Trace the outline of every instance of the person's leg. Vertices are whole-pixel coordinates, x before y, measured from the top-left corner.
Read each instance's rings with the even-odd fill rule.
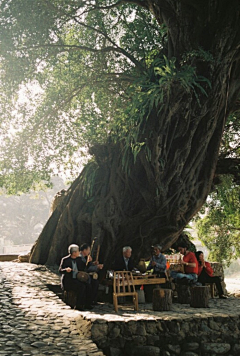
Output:
[[[188,280],[195,283],[195,281],[196,283],[198,278],[196,274],[186,274],[185,276],[187,279]]]
[[[74,279],[66,286],[66,290],[76,292],[77,295],[76,308],[79,309],[83,310],[85,304],[86,298],[86,288],[85,283],[81,282],[76,279],[74,281]]]
[[[99,281],[96,279],[91,278],[92,294],[92,295],[91,299],[93,303],[96,303],[97,301],[98,289],[99,285]]]
[[[178,280],[176,279],[181,279],[186,277],[186,274],[179,272],[175,271],[171,271],[171,272],[170,274],[173,279]]]
[[[144,285],[144,287],[145,299],[147,303],[152,303],[153,294],[153,290],[157,287],[154,285]]]
[[[223,296],[224,294],[223,289],[222,287],[220,278],[217,276],[212,276],[212,277],[207,274],[205,270],[203,270],[201,274],[199,279],[204,281],[204,285],[206,283],[215,283],[218,291],[219,296]]]
[[[82,282],[77,280],[76,283],[77,299],[77,308],[83,308],[86,303],[86,284]]]
[[[85,303],[84,303],[87,308],[91,308],[92,300],[92,289],[91,280],[89,284],[89,282],[84,283],[85,285],[85,289],[86,287],[85,292],[86,290],[85,295]]]
[[[209,278],[212,278],[206,273],[207,272],[203,269],[201,273],[198,277],[198,280],[204,287],[206,283],[212,283],[210,282],[209,282]]]
[[[209,283],[215,283],[216,285],[216,287],[218,291],[219,296],[225,295],[224,294],[220,278],[217,276],[213,276],[215,277],[210,277],[211,279]]]

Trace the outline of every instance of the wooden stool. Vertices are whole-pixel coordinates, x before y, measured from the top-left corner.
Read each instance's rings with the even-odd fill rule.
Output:
[[[153,310],[156,311],[164,311],[171,310],[172,300],[172,291],[169,289],[160,289],[158,288],[153,290]]]
[[[64,295],[63,298],[64,302],[72,308],[75,308],[76,307],[77,297],[77,293],[74,291],[64,291]]]
[[[186,285],[176,284],[176,288],[178,299],[178,303],[183,304],[190,304],[190,300],[191,296],[190,291],[190,287]]]
[[[191,298],[190,305],[191,307],[200,308],[208,308],[209,306],[209,297],[210,295],[209,290],[209,286],[198,286],[191,288],[190,292],[191,294]]]
[[[113,301],[114,307],[116,312],[118,312],[118,298],[121,297],[129,296],[133,297],[133,302],[135,310],[138,311],[138,295],[135,289],[132,273],[128,271],[116,271],[115,273],[114,271],[113,290]]]

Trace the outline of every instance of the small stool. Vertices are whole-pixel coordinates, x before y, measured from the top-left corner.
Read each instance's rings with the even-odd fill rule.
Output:
[[[168,289],[163,289],[159,288],[153,290],[153,310],[156,311],[166,311],[171,310],[172,302],[172,290]]]
[[[191,295],[190,306],[196,308],[208,308],[209,306],[209,297],[210,295],[209,290],[209,286],[194,286],[196,287],[192,287],[190,290]]]
[[[76,307],[77,299],[77,293],[74,291],[64,291],[63,299],[65,303],[71,307],[71,308],[75,308]]]

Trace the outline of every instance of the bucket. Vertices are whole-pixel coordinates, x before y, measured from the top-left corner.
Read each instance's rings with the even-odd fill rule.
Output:
[[[141,286],[140,290],[137,290],[138,296],[138,303],[140,304],[144,304],[145,302],[145,294],[143,289]]]

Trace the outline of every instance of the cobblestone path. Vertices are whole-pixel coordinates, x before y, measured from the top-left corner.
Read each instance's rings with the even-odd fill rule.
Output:
[[[52,292],[46,286],[47,283],[58,284],[60,278],[44,268],[39,270],[36,265],[15,263],[11,262],[0,262],[0,355],[9,355],[14,356],[21,355],[25,356],[38,355],[36,356],[46,355],[63,356],[61,355],[84,356],[102,356],[104,355],[91,340],[83,336],[79,330],[79,323],[81,323],[81,317],[78,311],[72,310],[67,306]]]

